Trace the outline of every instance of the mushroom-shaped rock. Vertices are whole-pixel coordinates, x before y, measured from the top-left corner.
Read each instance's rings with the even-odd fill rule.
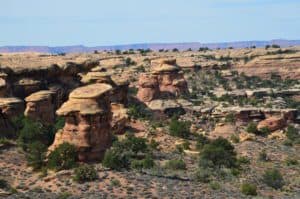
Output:
[[[42,122],[44,124],[50,124],[54,123],[55,119],[55,106],[54,97],[55,93],[53,91],[47,90],[43,90],[34,93],[29,96],[25,98],[26,103],[25,116],[34,120]]]
[[[2,78],[0,78],[0,97],[5,97],[6,93],[6,86],[7,88],[6,80]]]
[[[140,101],[145,102],[149,102],[155,99],[173,99],[181,95],[188,93],[188,89],[186,80],[184,78],[182,71],[180,71],[180,67],[176,66],[176,59],[166,59],[168,60],[163,60],[156,66],[152,68],[151,74],[142,74],[139,79],[139,90],[137,96]]]
[[[64,142],[67,142],[75,145],[78,151],[78,157],[80,161],[87,161],[101,159],[105,151],[111,144],[111,122],[112,116],[110,102],[110,92],[112,89],[112,85],[97,83],[75,89],[69,96],[69,100],[66,102],[56,111],[57,115],[65,117],[65,127],[56,134],[54,143],[50,146],[49,150],[52,150]]]
[[[9,118],[15,117],[21,115],[19,114],[23,114],[24,110],[24,101],[18,98],[10,97],[12,98],[0,98],[0,109],[1,109],[3,114],[4,114]]]
[[[36,80],[28,78],[23,78],[14,83],[13,90],[14,96],[16,96],[22,98],[23,98],[31,94],[40,90],[41,86],[41,82],[38,80]]]

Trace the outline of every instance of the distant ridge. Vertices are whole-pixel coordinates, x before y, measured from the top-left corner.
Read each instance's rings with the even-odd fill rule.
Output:
[[[201,43],[197,42],[183,43],[155,43],[133,44],[121,45],[103,46],[87,47],[82,45],[66,46],[48,47],[50,46],[4,46],[0,47],[0,53],[5,53],[28,52],[51,53],[77,53],[92,52],[96,50],[99,51],[110,50],[114,50],[143,49],[159,50],[160,49],[172,49],[176,48],[180,50],[185,50],[190,48],[194,50],[198,49],[201,47],[207,47],[211,49],[232,47],[235,48],[244,48],[252,46],[261,47],[268,45],[277,44],[283,47],[295,46],[300,45],[300,40],[290,40],[278,39],[280,40],[260,41],[242,41],[232,42],[210,43]]]

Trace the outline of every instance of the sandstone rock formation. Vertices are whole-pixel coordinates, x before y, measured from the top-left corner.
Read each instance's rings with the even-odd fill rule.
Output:
[[[259,123],[257,127],[258,130],[260,130],[264,128],[268,128],[271,132],[274,131],[278,130],[282,128],[286,125],[286,123],[284,119],[285,118],[279,117],[274,117],[276,116],[272,117],[271,117],[264,120],[260,122]]]
[[[13,88],[13,94],[18,97],[23,98],[31,94],[40,90],[41,88],[41,82],[38,80],[36,80],[28,78],[23,78],[14,83]]]
[[[26,103],[25,116],[34,120],[40,121],[44,124],[50,124],[54,123],[55,119],[55,113],[54,94],[56,94],[52,91],[47,90],[43,90],[34,93],[29,96],[25,98]]]
[[[52,150],[60,144],[64,142],[68,142],[75,145],[77,147],[79,156],[78,157],[80,161],[88,161],[97,159],[101,159],[105,151],[111,144],[111,122],[112,116],[110,102],[109,98],[112,88],[109,84],[98,83],[80,87],[71,92],[69,96],[69,100],[62,105],[56,112],[59,116],[65,117],[65,127],[56,134],[54,143],[50,146],[49,150]]]
[[[9,118],[12,118],[18,116],[24,112],[24,102],[18,98],[14,98],[13,97],[9,98],[0,98],[0,109],[4,115],[5,115]]]
[[[125,108],[123,104],[112,103],[111,106],[111,110],[113,114],[111,124],[112,129],[112,133],[117,134],[121,134],[125,133],[125,131],[126,125],[129,119],[129,117],[127,113],[127,109]]]
[[[142,74],[140,77],[138,85],[139,85],[139,88],[137,96],[140,101],[145,102],[149,102],[155,99],[174,98],[184,94],[188,93],[187,83],[184,78],[183,74],[179,67],[176,64],[176,59],[169,59],[167,60],[162,60],[158,66],[153,67],[151,74]]]

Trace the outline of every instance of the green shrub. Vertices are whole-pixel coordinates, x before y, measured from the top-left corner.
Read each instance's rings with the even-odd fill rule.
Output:
[[[121,182],[117,179],[111,179],[110,184],[112,186],[117,187],[121,186]]]
[[[285,162],[287,166],[292,166],[300,164],[299,163],[299,161],[297,159],[293,158],[287,158],[285,161]]]
[[[146,107],[140,104],[130,104],[128,108],[128,114],[131,118],[136,119],[147,119],[151,118],[152,114],[150,110]]]
[[[293,144],[300,143],[300,138],[299,129],[298,131],[295,127],[291,126],[288,126],[287,131],[286,129],[285,133],[287,137],[289,141],[290,139],[291,145]]]
[[[236,153],[234,150],[234,148],[229,141],[223,138],[220,137],[215,140],[211,141],[211,143],[205,145],[203,148],[202,152],[200,153],[199,166],[202,167],[209,167],[213,165],[215,167],[219,168],[222,166],[230,168],[232,167],[236,167],[237,165]]]
[[[96,172],[95,168],[91,165],[84,164],[76,168],[74,171],[75,177],[74,175],[74,180],[78,182],[86,182],[96,180],[98,177],[97,170]]]
[[[190,134],[190,123],[185,121],[180,121],[174,117],[173,117],[171,121],[169,126],[169,130],[171,135],[174,136],[182,138],[187,138]]]
[[[237,159],[237,161],[239,165],[242,164],[249,164],[250,163],[250,159],[244,156],[240,157]]]
[[[26,156],[27,161],[29,166],[33,167],[34,170],[38,170],[42,169],[42,168],[45,164],[45,160],[47,148],[44,144],[38,141],[32,142],[34,143],[29,144],[28,149]]]
[[[142,138],[138,138],[134,136],[131,134],[126,134],[126,138],[123,140],[114,142],[112,148],[106,151],[102,163],[104,166],[112,169],[119,170],[123,168],[127,168],[131,165],[131,161],[137,158],[138,154],[143,154],[148,153],[149,149],[148,145],[147,147],[146,139]]]
[[[128,168],[128,166],[130,162],[129,157],[124,154],[120,151],[116,149],[113,148],[106,151],[102,162],[103,166],[116,170],[119,170],[123,168]]]
[[[205,145],[209,143],[209,139],[205,136],[201,134],[197,136],[196,148],[197,150],[201,150],[204,146]]]
[[[151,139],[149,145],[150,149],[154,150],[158,150],[157,149],[159,145],[159,143],[153,139]]]
[[[172,159],[174,160],[170,160],[166,162],[165,167],[166,169],[175,170],[184,170],[186,169],[186,165],[185,162],[181,159]]]
[[[235,115],[231,113],[229,115],[228,113],[225,117],[225,122],[228,123],[235,123],[236,121]]]
[[[219,190],[221,187],[220,183],[219,183],[215,181],[211,182],[210,181],[210,185],[209,183],[211,189],[215,190]]]
[[[194,178],[196,181],[204,183],[208,183],[210,180],[211,173],[210,170],[202,168],[199,168],[194,174]]]
[[[9,185],[6,180],[2,179],[0,179],[0,189],[5,189],[9,188]]]
[[[230,140],[234,143],[239,143],[240,139],[239,138],[236,134],[234,134],[230,136]]]
[[[60,145],[49,154],[48,159],[48,167],[51,169],[59,170],[70,169],[76,166],[77,154],[77,152],[75,146],[66,142]]]
[[[275,189],[279,189],[283,187],[284,184],[284,180],[279,170],[275,169],[270,169],[266,170],[263,176],[263,182],[269,186]]]
[[[256,196],[257,194],[257,189],[256,185],[248,183],[245,183],[241,185],[241,192],[246,195]]]
[[[270,130],[268,127],[264,127],[260,129],[259,128],[259,133],[263,135],[267,135],[270,134],[271,131]]]
[[[144,159],[140,160],[132,160],[131,163],[131,168],[136,169],[148,169],[152,168],[155,164],[153,158],[149,155],[147,155]]]
[[[49,129],[39,122],[31,120],[31,119],[25,117],[21,119],[21,124],[22,126],[19,133],[18,142],[21,147],[26,151],[28,147],[28,144],[32,143],[34,141],[39,141],[46,145],[48,145],[52,143],[54,139],[54,135]]]
[[[259,130],[258,132],[257,126],[257,123],[253,122],[250,122],[247,126],[246,131],[249,133],[258,134]]]

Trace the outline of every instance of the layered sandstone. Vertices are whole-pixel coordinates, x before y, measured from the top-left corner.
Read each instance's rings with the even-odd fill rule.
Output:
[[[111,85],[100,83],[98,83],[80,87],[71,92],[69,96],[69,100],[62,105],[57,111],[56,114],[65,118],[65,125],[63,129],[56,133],[54,144],[48,149],[52,150],[56,147],[64,142],[67,142],[75,145],[78,150],[78,157],[80,161],[88,161],[97,159],[101,159],[105,151],[111,144],[111,123],[112,115],[110,103],[110,92],[112,89]]]
[[[5,115],[9,118],[17,117],[18,116],[24,112],[24,103],[21,99],[12,97],[8,98],[0,98],[0,109],[4,115]]]
[[[141,74],[138,84],[139,88],[137,96],[140,101],[145,102],[149,102],[155,99],[166,99],[175,98],[188,93],[187,83],[184,78],[182,71],[180,69],[176,64],[176,59],[169,59],[165,60],[162,60],[159,65],[153,67],[151,74]]]
[[[25,116],[34,120],[42,122],[44,124],[50,124],[54,123],[55,119],[55,113],[54,94],[56,94],[52,91],[47,90],[43,90],[32,94],[29,96],[25,98],[26,103]]]

